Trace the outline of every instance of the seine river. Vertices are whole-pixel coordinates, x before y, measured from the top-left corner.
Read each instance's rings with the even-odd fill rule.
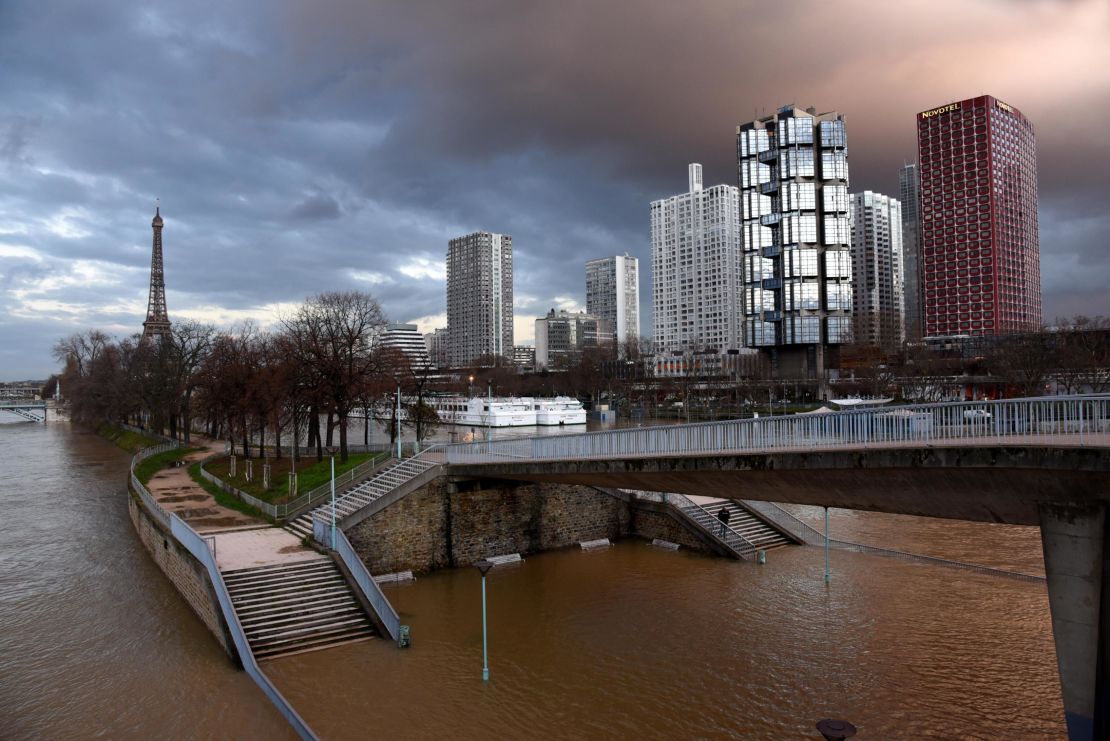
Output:
[[[576,739],[580,738],[759,739],[819,738],[813,723],[824,717],[846,718],[860,728],[859,739],[940,738],[1063,738],[1065,734],[1045,585],[863,554],[832,551],[832,583],[824,585],[822,549],[798,547],[772,551],[765,566],[653,548],[633,539],[601,552],[562,551],[529,557],[522,566],[492,572],[488,582],[491,681],[481,682],[480,582],[474,568],[440,572],[387,592],[414,637],[408,651],[379,640],[266,663],[267,672],[323,738]],[[4,738],[289,738],[292,734],[245,674],[236,670],[141,547],[127,517],[124,486],[129,456],[98,438],[60,425],[0,425],[0,491],[5,509],[0,551],[0,735]],[[1038,535],[1034,529],[836,511],[831,516],[834,537],[1043,574]]]

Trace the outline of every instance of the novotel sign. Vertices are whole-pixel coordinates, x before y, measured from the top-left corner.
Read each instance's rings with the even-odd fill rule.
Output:
[[[948,105],[926,111],[919,114],[922,119],[926,119],[938,115],[960,109],[960,103],[953,103]]]

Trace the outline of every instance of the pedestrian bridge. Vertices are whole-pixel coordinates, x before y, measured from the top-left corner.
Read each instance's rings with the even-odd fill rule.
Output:
[[[17,419],[34,422],[46,422],[47,416],[47,403],[44,401],[0,401],[0,419],[6,415],[13,416]]]
[[[564,483],[814,505],[1041,527],[1048,591],[1070,739],[1110,738],[1110,475],[1110,394],[907,406],[695,424],[632,428],[579,434],[447,445],[442,450],[450,476]]]

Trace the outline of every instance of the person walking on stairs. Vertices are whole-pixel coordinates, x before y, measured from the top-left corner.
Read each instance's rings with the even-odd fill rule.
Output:
[[[720,508],[717,514],[720,524],[719,534],[722,539],[724,539],[727,527],[731,516],[731,513],[726,504]]]

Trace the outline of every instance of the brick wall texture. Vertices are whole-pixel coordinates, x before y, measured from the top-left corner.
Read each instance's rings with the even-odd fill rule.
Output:
[[[462,482],[457,490],[441,477],[345,531],[350,541],[373,575],[409,570],[420,572],[468,565],[487,556],[514,553],[528,554],[575,545],[581,541],[602,538],[616,539],[631,535],[663,538],[702,551],[707,547],[666,515],[631,509],[626,502],[586,486],[499,482]]]
[[[133,496],[128,496],[129,515],[140,540],[155,562],[224,649],[231,656],[222,624],[220,611],[210,584],[206,569],[183,547],[169,534],[164,532],[146,513]]]

